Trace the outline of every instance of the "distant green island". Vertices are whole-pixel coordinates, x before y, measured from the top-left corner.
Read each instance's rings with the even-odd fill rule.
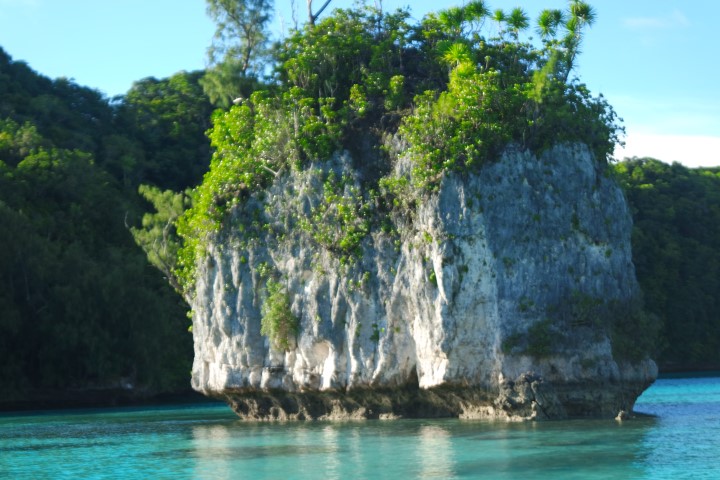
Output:
[[[328,278],[325,267],[342,272],[348,296],[369,294],[395,282],[392,261],[404,255],[417,261],[430,296],[453,284],[458,296],[474,268],[458,262],[462,248],[449,251],[465,234],[460,223],[439,231],[417,227],[428,223],[424,206],[455,200],[449,192],[472,192],[453,213],[459,223],[473,215],[503,218],[489,184],[538,187],[533,179],[567,172],[551,160],[573,153],[591,159],[587,201],[569,202],[552,218],[543,210],[527,213],[525,231],[549,236],[563,220],[562,243],[598,250],[597,258],[578,267],[562,265],[563,272],[585,286],[584,268],[601,278],[618,268],[615,221],[601,212],[623,212],[604,201],[619,184],[632,215],[632,263],[641,290],[606,301],[591,287],[567,290],[567,303],[548,306],[550,313],[588,338],[601,333],[613,339],[614,356],[631,361],[654,358],[661,372],[720,369],[720,167],[694,169],[649,158],[613,160],[610,156],[625,132],[618,117],[602,96],[595,97],[572,73],[584,30],[595,22],[595,10],[583,2],[571,0],[566,11],[544,10],[537,21],[538,45],[522,39],[531,22],[522,9],[492,11],[480,0],[432,14],[413,24],[408,11],[384,12],[368,6],[331,12],[310,11],[308,23],[275,43],[267,35],[269,2],[208,1],[208,11],[219,27],[208,70],[138,80],[125,95],[110,99],[69,79],[48,79],[0,48],[0,326],[0,408],[130,402],[189,391],[193,349],[192,306],[202,288],[211,289],[208,258],[233,258],[222,288],[258,287],[249,297],[230,291],[227,298],[254,299],[233,308],[263,317],[257,328],[273,361],[293,350],[300,326],[336,336],[335,313],[299,311],[291,297],[312,287],[300,282]],[[567,340],[548,321],[503,334],[502,352],[546,360],[564,350]],[[483,178],[497,159],[514,156],[548,164],[542,169],[501,170],[518,178],[484,178],[471,189],[467,179]],[[398,327],[358,322],[355,334],[374,349],[401,331]],[[497,259],[492,275],[519,275],[524,258],[505,255]],[[530,316],[541,302],[531,295],[520,295],[514,308],[519,317]],[[300,257],[299,244],[313,249],[313,274],[286,260]],[[541,203],[562,197],[561,181],[548,180],[556,195],[527,193]],[[380,250],[388,262],[369,262],[368,252]],[[585,358],[582,369],[595,368]]]

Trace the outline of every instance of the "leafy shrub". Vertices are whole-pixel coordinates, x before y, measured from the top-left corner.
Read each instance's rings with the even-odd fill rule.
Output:
[[[323,185],[323,201],[314,207],[310,217],[301,220],[300,227],[307,233],[320,245],[339,256],[343,264],[360,253],[360,244],[370,231],[370,224],[371,210],[369,204],[364,201],[359,187],[348,177],[337,179],[335,173],[331,171],[328,175]]]
[[[415,97],[415,109],[412,115],[404,118],[400,131],[408,141],[415,163],[413,177],[420,187],[434,189],[445,171],[468,172],[491,160],[511,142],[537,152],[560,142],[579,142],[587,144],[594,152],[599,163],[607,160],[623,131],[611,106],[600,96],[594,99],[586,87],[575,79],[568,81],[582,36],[581,27],[592,24],[595,12],[584,2],[573,0],[568,11],[565,37],[557,38],[560,20],[547,20],[548,16],[560,19],[563,14],[544,11],[540,21],[544,39],[542,49],[519,41],[518,31],[527,27],[527,19],[521,9],[515,9],[510,16],[500,16],[507,27],[498,37],[473,41],[457,32],[453,44],[448,39],[437,42],[442,59],[452,67],[446,91],[427,91]],[[471,5],[442,12],[439,18],[440,26],[426,20],[425,29],[449,28],[460,33],[477,18]],[[542,29],[544,14],[546,29]],[[513,40],[508,42],[505,33]]]
[[[530,326],[527,333],[528,340],[526,353],[530,355],[539,358],[546,357],[553,354],[557,343],[556,339],[557,335],[553,330],[553,321],[550,319],[544,319]]]
[[[513,138],[512,126],[502,121],[503,117],[511,118],[512,113],[516,118],[520,108],[516,99],[499,85],[500,78],[498,72],[483,72],[468,74],[465,70],[466,64],[454,69],[447,91],[439,94],[427,92],[415,98],[416,107],[413,115],[405,118],[400,131],[410,143],[410,154],[414,157],[413,179],[422,187],[437,186],[445,171],[465,171],[480,164]]]
[[[178,253],[177,276],[185,291],[189,291],[194,282],[196,262],[205,255],[204,247],[220,229],[227,212],[253,194],[265,190],[281,171],[297,167],[305,159],[327,158],[338,146],[339,130],[332,108],[332,99],[315,99],[303,96],[299,89],[291,88],[278,99],[269,97],[268,92],[255,92],[250,99],[225,111],[217,111],[213,117],[213,128],[208,132],[214,151],[209,170],[206,174],[202,184],[192,192],[193,204],[178,220],[178,233],[183,239],[183,246]]]
[[[268,337],[273,348],[283,351],[289,351],[296,335],[299,330],[299,320],[292,312],[290,306],[290,300],[288,294],[279,282],[272,280],[268,280],[267,285],[267,296],[262,307],[261,334]]]
[[[581,292],[577,291],[572,293],[559,304],[548,309],[548,317],[531,325],[526,331],[514,332],[506,336],[502,344],[502,351],[507,354],[514,352],[541,358],[562,350],[566,346],[578,345],[578,338],[597,339],[607,336],[611,341],[614,359],[619,360],[640,361],[656,353],[661,325],[657,317],[645,311],[640,297],[623,300],[606,300]],[[520,308],[521,312],[523,304],[521,299]]]

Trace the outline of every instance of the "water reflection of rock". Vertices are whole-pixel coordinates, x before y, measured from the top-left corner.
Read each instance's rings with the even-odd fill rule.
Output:
[[[422,425],[419,430],[417,439],[418,445],[417,452],[418,478],[441,478],[445,479],[454,478],[455,474],[455,462],[451,436],[447,429],[436,425]]]
[[[195,460],[192,477],[195,478],[212,478],[216,480],[232,479],[232,473],[231,462],[233,458],[233,437],[228,427],[224,425],[213,425],[211,426],[197,426],[192,428],[192,443]]]
[[[324,475],[321,477],[327,479],[338,478],[342,478],[342,465],[339,454],[327,456],[327,459],[323,462],[324,470]],[[338,448],[340,439],[339,438],[338,430],[334,426],[328,425],[322,429],[322,438],[324,445]]]
[[[232,479],[239,478],[284,478],[288,477],[315,478],[341,478],[343,465],[339,453],[338,442],[342,442],[343,432],[339,432],[332,428],[320,428],[315,424],[290,425],[284,424],[265,424],[230,423],[221,425],[200,425],[193,427],[191,454],[195,459],[192,478]]]

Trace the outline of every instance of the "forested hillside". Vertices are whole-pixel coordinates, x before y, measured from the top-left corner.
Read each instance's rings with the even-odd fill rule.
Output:
[[[644,292],[646,309],[661,318],[663,324],[662,344],[658,346],[660,367],[666,369],[703,369],[720,367],[720,168],[706,168],[690,169],[676,163],[669,165],[654,159],[630,159],[615,165],[615,172],[626,190],[634,220],[633,245],[633,259],[641,286]]]
[[[191,338],[187,331],[186,306],[158,271],[150,266],[143,251],[135,244],[129,226],[139,224],[143,211],[150,208],[138,193],[140,183],[181,190],[198,182],[208,164],[209,146],[204,133],[212,109],[198,84],[199,73],[180,73],[166,80],[147,79],[137,82],[125,97],[110,102],[95,91],[64,79],[51,80],[38,74],[22,62],[16,62],[0,48],[0,280],[0,384],[0,403],[57,397],[59,391],[94,389],[99,392],[120,387],[139,395],[186,389],[192,354]]]

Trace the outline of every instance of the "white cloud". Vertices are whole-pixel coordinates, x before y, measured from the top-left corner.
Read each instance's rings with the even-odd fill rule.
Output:
[[[661,29],[681,27],[686,27],[690,26],[690,21],[681,11],[676,10],[671,13],[663,16],[647,17],[633,17],[623,18],[622,22],[625,27],[632,29]]]
[[[667,163],[678,162],[689,167],[701,167],[720,166],[720,137],[714,136],[682,135],[638,134],[628,133],[625,148],[616,148],[614,157],[620,159],[627,157],[652,157]]]
[[[622,20],[624,26],[631,28],[661,28],[665,25],[663,19],[655,17],[636,17],[634,18],[625,18]]]

